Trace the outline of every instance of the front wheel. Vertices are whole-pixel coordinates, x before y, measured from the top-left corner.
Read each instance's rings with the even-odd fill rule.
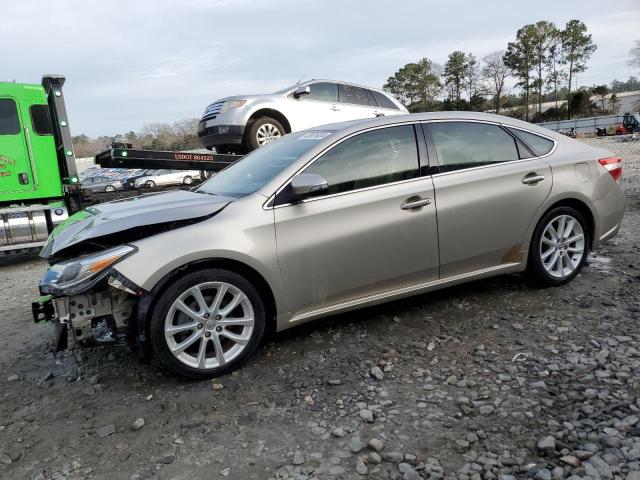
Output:
[[[279,139],[281,137],[285,134],[285,130],[281,123],[274,119],[269,117],[261,117],[251,122],[248,126],[245,139],[246,146],[249,150],[253,150]]]
[[[590,234],[587,223],[581,213],[570,207],[557,207],[546,213],[538,224],[534,232],[530,248],[527,271],[530,276],[538,283],[545,286],[554,286],[561,285],[570,281],[578,275],[583,267],[587,257],[590,243]]]
[[[149,180],[145,182],[145,186],[148,188],[154,188],[156,185],[155,181]]]
[[[107,185],[105,188],[105,192],[110,193],[115,192],[116,190],[115,186],[111,185]]]
[[[234,370],[250,356],[259,344],[263,336],[265,325],[265,310],[263,302],[256,288],[245,278],[233,272],[219,269],[209,269],[191,273],[180,278],[161,293],[150,320],[150,339],[153,350],[161,365],[177,375],[191,379],[205,379],[214,377]]]
[[[193,182],[193,178],[190,176],[185,176],[183,179],[183,184],[186,185],[191,185]]]

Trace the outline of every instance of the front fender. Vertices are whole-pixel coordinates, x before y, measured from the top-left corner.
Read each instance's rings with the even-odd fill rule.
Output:
[[[273,212],[260,207],[265,198],[257,194],[234,202],[216,216],[202,222],[148,237],[131,243],[137,247],[138,251],[115,265],[115,270],[148,292],[153,291],[160,281],[172,272],[191,263],[206,260],[230,260],[247,266],[259,273],[269,285],[275,300],[278,314],[289,311],[277,260]]]

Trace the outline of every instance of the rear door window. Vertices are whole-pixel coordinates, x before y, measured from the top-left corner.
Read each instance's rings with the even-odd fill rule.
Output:
[[[0,135],[14,135],[20,133],[20,124],[16,104],[13,99],[5,98],[0,98]]]
[[[526,144],[536,156],[543,156],[550,152],[554,146],[554,142],[551,140],[538,135],[521,130],[507,127],[509,130]]]
[[[309,85],[311,92],[306,95],[302,95],[300,98],[304,100],[312,100],[328,102],[338,102],[338,89],[337,84],[333,83],[325,82],[320,82]]]
[[[439,170],[444,172],[464,169],[516,160],[520,159],[516,141],[512,136],[500,127],[496,125],[473,122],[433,122],[425,124],[430,133],[438,156]]]
[[[340,85],[340,97],[341,102],[351,104],[369,106],[376,106],[376,104],[370,102],[376,102],[373,100],[373,96],[367,89],[350,85]]]

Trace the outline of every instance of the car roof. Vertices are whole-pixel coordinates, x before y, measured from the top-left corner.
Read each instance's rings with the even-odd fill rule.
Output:
[[[388,92],[386,92],[382,89],[347,81],[330,79],[320,78],[316,78],[304,81],[303,81],[298,84],[298,86],[303,85],[307,85],[313,83],[324,82],[340,84],[357,87],[378,92],[383,93],[388,96],[393,96]]]
[[[490,113],[466,111],[439,111],[435,112],[427,112],[379,117],[354,120],[317,126],[307,129],[309,131],[316,131],[320,130],[338,132],[345,135],[369,128],[400,123],[422,121],[445,120],[463,120],[481,121],[495,123],[531,131],[557,140],[565,137],[555,132],[528,122],[505,116]]]

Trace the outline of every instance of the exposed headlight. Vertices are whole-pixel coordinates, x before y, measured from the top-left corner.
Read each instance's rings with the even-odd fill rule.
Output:
[[[106,275],[115,263],[136,251],[135,247],[128,245],[123,245],[108,250],[52,265],[40,282],[40,290],[42,294],[66,294],[70,295],[80,293],[91,287]]]
[[[243,106],[246,102],[246,100],[235,100],[231,101],[225,101],[220,111],[220,113],[224,113],[228,111],[231,108],[237,108]]]

